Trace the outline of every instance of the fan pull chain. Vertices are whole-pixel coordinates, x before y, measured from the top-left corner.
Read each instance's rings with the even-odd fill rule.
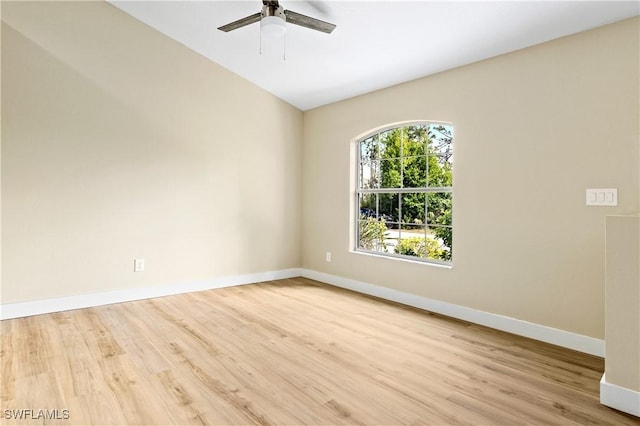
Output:
[[[283,61],[287,60],[286,59],[286,33],[282,36],[283,42]],[[263,48],[262,37],[262,31],[260,31],[259,40],[259,55],[262,55],[263,51],[262,46]]]

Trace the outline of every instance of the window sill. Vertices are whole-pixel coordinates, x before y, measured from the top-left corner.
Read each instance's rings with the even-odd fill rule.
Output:
[[[427,260],[413,259],[402,256],[399,256],[387,254],[378,254],[374,252],[357,250],[358,249],[353,249],[349,251],[354,254],[372,257],[404,262],[428,266],[445,269],[453,269],[453,263],[440,263],[435,261]]]

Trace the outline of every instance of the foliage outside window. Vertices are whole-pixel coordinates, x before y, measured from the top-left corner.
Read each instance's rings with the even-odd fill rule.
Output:
[[[451,263],[453,255],[452,227],[453,179],[453,154],[452,150],[453,128],[450,124],[421,122],[388,129],[368,136],[358,142],[358,182],[356,194],[356,213],[357,227],[356,250],[441,263]]]

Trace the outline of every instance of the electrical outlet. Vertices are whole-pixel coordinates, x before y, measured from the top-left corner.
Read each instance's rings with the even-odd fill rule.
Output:
[[[331,252],[326,252],[325,257],[326,262],[331,262]]]
[[[144,259],[134,259],[134,272],[142,272],[144,271],[145,263]]]

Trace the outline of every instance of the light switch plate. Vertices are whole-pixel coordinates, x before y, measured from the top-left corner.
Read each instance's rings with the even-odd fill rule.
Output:
[[[586,205],[593,206],[618,206],[617,188],[600,188],[598,189],[586,189]]]

